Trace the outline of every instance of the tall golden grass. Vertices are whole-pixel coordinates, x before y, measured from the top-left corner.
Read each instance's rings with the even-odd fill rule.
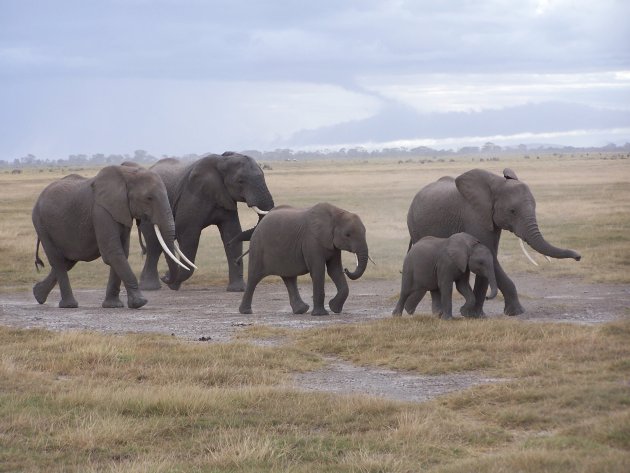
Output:
[[[630,262],[630,166],[629,159],[603,160],[603,154],[573,157],[545,156],[537,161],[516,156],[499,161],[474,161],[469,157],[461,157],[453,162],[405,163],[389,160],[357,162],[329,161],[287,162],[272,163],[274,169],[266,172],[267,182],[277,204],[288,204],[300,207],[326,201],[358,213],[366,225],[371,254],[378,266],[371,266],[364,278],[397,278],[408,243],[406,215],[411,199],[420,188],[444,175],[457,175],[477,166],[500,174],[504,167],[512,167],[521,179],[529,184],[536,199],[539,223],[548,240],[559,246],[574,248],[583,254],[582,262],[554,260],[550,263],[535,255],[542,268],[534,268],[521,256],[516,237],[505,231],[499,251],[506,271],[539,271],[549,275],[571,275],[601,282],[630,282],[627,266]],[[61,171],[44,172],[34,169],[19,175],[0,174],[0,277],[4,288],[25,288],[44,276],[35,272],[34,253],[36,238],[30,218],[31,209],[39,193],[50,181],[62,177]],[[198,258],[199,271],[185,284],[200,287],[227,282],[226,259],[217,229],[211,226],[203,232]],[[103,287],[107,278],[107,269],[100,261],[91,263],[79,263],[70,274],[72,284],[77,287]],[[134,228],[130,259],[133,268],[139,273],[143,264]],[[244,229],[256,223],[256,216],[241,203],[239,209]],[[94,175],[97,170],[86,170],[85,175]],[[350,264],[354,257],[345,255]]]

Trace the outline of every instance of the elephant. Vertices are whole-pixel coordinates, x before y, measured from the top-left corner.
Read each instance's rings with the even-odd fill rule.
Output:
[[[461,312],[465,312],[475,306],[475,297],[469,283],[470,272],[488,279],[491,290],[488,300],[494,298],[498,291],[494,268],[494,260],[491,251],[474,237],[461,231],[446,238],[427,236],[412,245],[405,257],[403,265],[400,297],[392,315],[401,316],[404,307],[409,314],[413,314],[419,302],[429,290],[440,303],[440,307],[434,307],[434,313],[439,315],[440,311],[443,319],[452,319],[452,296],[453,282],[466,301]]]
[[[410,235],[410,246],[425,236],[447,237],[455,233],[464,232],[469,233],[490,249],[493,255],[497,284],[505,299],[504,314],[511,316],[522,314],[524,310],[519,300],[515,285],[502,268],[497,258],[500,237],[502,230],[508,230],[526,242],[536,251],[546,256],[554,258],[572,258],[579,262],[581,255],[574,250],[555,247],[546,241],[539,229],[536,216],[536,202],[527,184],[519,180],[514,171],[506,167],[502,177],[482,169],[474,169],[464,173],[456,178],[445,176],[421,189],[414,197],[408,212],[407,223]],[[475,306],[462,315],[479,316],[484,314],[483,309],[484,297],[487,291],[488,281],[485,277],[475,277]],[[434,299],[434,305],[440,303]]]
[[[164,249],[170,257],[168,266],[174,271],[178,264],[184,266],[173,253],[179,252],[186,261],[175,240],[175,225],[164,184],[156,173],[136,166],[105,166],[92,179],[73,174],[49,184],[38,197],[32,212],[32,219],[37,235],[35,265],[38,270],[45,265],[39,256],[39,246],[41,242],[52,269],[45,279],[34,285],[33,292],[38,303],[43,304],[58,281],[61,293],[60,308],[77,308],[78,304],[72,292],[67,272],[79,261],[92,261],[100,257],[111,268],[103,308],[116,308],[124,306],[119,297],[121,280],[124,284],[127,292],[127,304],[129,308],[141,308],[147,301],[139,288],[138,281],[128,263],[130,231],[134,219],[143,219],[153,225]]]
[[[360,278],[364,274],[369,256],[365,228],[358,215],[337,207],[329,203],[319,203],[310,208],[300,209],[285,205],[274,208],[261,220],[252,234],[249,249],[249,260],[247,285],[239,309],[240,313],[247,314],[252,313],[251,304],[256,285],[267,275],[276,275],[282,278],[288,291],[291,307],[294,314],[303,314],[309,310],[309,306],[301,299],[297,285],[297,276],[310,273],[313,286],[313,306],[312,315],[329,315],[324,306],[324,287],[326,270],[336,287],[338,292],[329,302],[330,309],[336,313],[341,312],[349,293],[348,285],[344,273],[352,280]],[[357,268],[352,272],[342,268],[341,250],[353,252],[357,257]]]
[[[190,164],[185,164],[173,158],[162,159],[150,168],[162,178],[166,187],[176,226],[176,237],[184,253],[195,261],[202,229],[215,224],[220,232],[228,262],[229,282],[226,291],[233,292],[242,292],[244,287],[242,262],[236,260],[242,252],[242,242],[229,245],[227,243],[242,232],[237,210],[237,202],[244,202],[261,216],[274,207],[274,201],[267,187],[263,171],[251,157],[233,152],[226,152],[221,155],[209,154]],[[140,287],[144,290],[158,290],[161,286],[157,268],[161,250],[151,225],[143,220],[139,226],[146,242],[147,255],[140,279]],[[169,266],[169,273],[163,279],[171,289],[178,290],[183,282],[192,276],[194,268],[188,270],[180,269],[175,272]]]

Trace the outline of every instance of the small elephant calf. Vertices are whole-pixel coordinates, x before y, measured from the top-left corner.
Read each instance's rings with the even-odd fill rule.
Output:
[[[418,304],[429,290],[432,294],[434,314],[441,314],[443,319],[452,319],[452,289],[454,281],[458,290],[466,300],[461,312],[466,314],[468,309],[475,305],[475,297],[469,283],[470,272],[487,278],[491,289],[488,299],[494,298],[498,294],[492,254],[488,248],[468,233],[457,233],[447,238],[439,238],[430,236],[422,238],[411,247],[404,260],[403,266],[400,298],[393,312],[393,316],[401,316],[404,307],[409,314],[413,314]]]
[[[260,222],[252,233],[249,252],[248,280],[239,310],[243,314],[252,313],[251,304],[255,287],[265,276],[274,275],[281,276],[287,288],[293,313],[300,314],[307,312],[310,307],[301,299],[297,285],[297,276],[310,273],[313,284],[313,308],[312,315],[328,315],[324,305],[324,293],[325,273],[327,272],[337,288],[337,294],[329,302],[330,309],[336,313],[341,312],[349,291],[344,272],[352,280],[358,279],[364,272],[369,258],[365,227],[358,216],[328,203],[319,203],[312,207],[305,209],[298,209],[288,206],[278,206],[271,210]],[[341,250],[353,252],[357,255],[358,265],[354,273],[342,268]]]

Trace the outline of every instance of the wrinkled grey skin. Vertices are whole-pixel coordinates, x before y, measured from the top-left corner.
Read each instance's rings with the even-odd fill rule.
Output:
[[[414,313],[417,306],[428,290],[441,303],[439,307],[433,307],[434,314],[439,315],[444,319],[452,319],[452,294],[453,282],[466,301],[460,312],[465,314],[474,307],[475,297],[469,283],[470,272],[488,279],[491,290],[488,300],[494,298],[497,293],[497,284],[495,276],[493,256],[489,249],[468,233],[457,233],[447,238],[427,237],[422,238],[411,247],[404,260],[403,267],[400,297],[392,315],[401,316],[404,307],[410,315]]]
[[[95,177],[88,179],[74,174],[52,183],[42,191],[33,209],[32,218],[38,237],[36,257],[36,267],[44,266],[38,254],[40,240],[51,266],[51,271],[45,279],[34,286],[33,292],[37,301],[42,305],[58,281],[61,293],[60,308],[74,308],[79,306],[73,295],[67,272],[79,261],[91,261],[101,256],[104,262],[111,267],[103,308],[115,308],[124,306],[119,297],[121,280],[126,287],[129,308],[140,308],[147,302],[140,291],[137,280],[128,263],[130,230],[134,218],[143,218],[158,225],[168,248],[172,251],[174,247],[175,230],[173,218],[164,184],[158,175],[141,167],[121,166],[109,166],[102,169]],[[169,268],[176,264],[169,260]]]
[[[426,236],[447,237],[455,233],[464,232],[471,234],[492,251],[494,262],[494,266],[498,287],[505,299],[504,313],[511,316],[520,314],[524,312],[514,284],[498,262],[497,255],[502,230],[511,231],[540,253],[553,258],[572,258],[579,261],[581,257],[579,253],[569,249],[557,248],[546,241],[539,229],[535,213],[536,202],[528,186],[518,179],[514,171],[505,168],[503,177],[480,169],[474,169],[454,178],[444,177],[420,190],[412,201],[408,214],[407,221],[412,244]],[[476,277],[474,291],[476,301],[474,307],[465,314],[469,316],[483,316],[483,305],[488,283],[486,278]],[[434,300],[434,305],[440,302]]]
[[[175,159],[169,158],[158,161],[151,169],[160,175],[166,187],[176,224],[176,237],[182,251],[191,261],[195,261],[202,230],[212,224],[218,227],[224,246],[228,264],[229,276],[228,292],[238,292],[244,290],[243,272],[242,263],[236,259],[242,254],[242,243],[238,241],[231,245],[227,243],[242,232],[237,210],[237,202],[245,202],[250,207],[255,206],[264,211],[270,210],[274,205],[273,199],[267,187],[263,172],[258,164],[250,157],[235,153],[227,152],[222,155],[209,154],[190,164],[184,164]],[[139,226],[146,241],[147,255],[140,279],[140,287],[144,290],[157,290],[161,287],[157,266],[162,251],[152,226],[143,221]],[[192,276],[194,268],[189,271],[178,267],[174,272],[169,266],[169,271],[163,280],[173,290],[179,289],[181,283]]]
[[[251,314],[252,297],[257,284],[267,275],[281,276],[287,288],[293,313],[300,314],[307,312],[310,307],[301,299],[297,285],[297,276],[310,273],[313,285],[313,299],[314,305],[311,315],[328,315],[324,305],[324,287],[326,270],[337,288],[337,294],[329,302],[330,309],[336,313],[340,313],[349,293],[348,285],[343,272],[354,281],[363,275],[368,261],[368,247],[365,235],[365,228],[358,216],[328,203],[320,203],[308,209],[298,209],[288,206],[279,206],[275,208],[261,220],[252,235],[249,250],[249,261],[247,286],[239,309],[242,314]],[[355,253],[359,261],[354,273],[342,268],[341,250]]]

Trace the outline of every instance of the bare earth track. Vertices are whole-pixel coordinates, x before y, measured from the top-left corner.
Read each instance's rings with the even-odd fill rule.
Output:
[[[57,309],[58,290],[52,292],[46,305],[38,305],[30,292],[0,295],[0,325],[26,328],[43,328],[51,330],[91,330],[111,333],[148,332],[167,334],[193,341],[225,342],[230,340],[240,331],[253,324],[297,329],[340,323],[358,323],[390,316],[399,290],[399,282],[387,280],[360,280],[351,283],[350,294],[343,313],[320,317],[292,314],[283,282],[262,283],[255,293],[253,305],[254,314],[247,316],[237,312],[242,293],[226,293],[223,287],[216,286],[201,290],[184,288],[176,292],[167,289],[146,293],[150,303],[138,310],[122,309],[104,309],[100,307],[104,290],[76,290],[75,295],[81,306],[77,309]],[[630,316],[630,286],[615,284],[590,284],[567,278],[550,279],[530,274],[513,275],[526,311],[518,320],[537,322],[560,322],[590,324],[602,323]],[[476,373],[438,376],[419,376],[387,370],[357,367],[333,358],[325,370],[297,375],[294,380],[296,387],[307,390],[324,390],[337,393],[364,394],[405,401],[422,401],[447,392],[465,388],[476,384],[500,381],[486,378]],[[485,310],[489,318],[502,317],[503,302],[500,297],[487,303]],[[303,297],[308,303],[311,292],[309,281],[305,278],[299,286]],[[417,309],[419,313],[430,313],[430,298],[426,297]],[[333,294],[333,285],[327,285],[327,294]],[[454,301],[454,308],[462,304]]]

